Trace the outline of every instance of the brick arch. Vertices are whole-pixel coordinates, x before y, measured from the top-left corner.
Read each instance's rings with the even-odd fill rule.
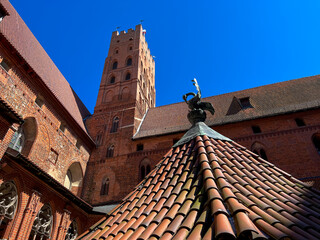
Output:
[[[127,87],[123,87],[125,88],[122,88],[120,96],[120,99],[124,100],[129,98],[130,92],[129,88]]]
[[[39,124],[38,127],[38,132],[37,137],[35,141],[34,145],[30,154],[29,153],[30,158],[36,159],[41,162],[42,162],[45,160],[47,160],[50,152],[50,135],[48,130],[46,126],[42,124]]]
[[[115,93],[111,90],[110,90],[106,92],[104,96],[104,102],[111,102],[113,98],[114,94]]]
[[[83,175],[83,170],[81,165],[79,161],[73,161],[69,166],[65,174],[65,177],[64,186],[70,189],[73,193],[77,195],[78,191],[81,187],[84,173]]]

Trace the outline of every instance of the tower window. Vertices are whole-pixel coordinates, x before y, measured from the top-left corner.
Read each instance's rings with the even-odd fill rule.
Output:
[[[118,65],[118,63],[119,62],[115,61],[112,66],[112,69],[117,69]]]
[[[110,146],[109,146],[107,150],[106,157],[109,158],[113,157],[114,153],[114,146],[112,145]]]
[[[132,50],[133,49],[131,45],[129,48],[129,50]]]
[[[137,151],[143,151],[144,147],[144,145],[142,144],[137,144]]]
[[[299,118],[296,118],[295,121],[297,126],[299,127],[306,126],[306,125],[303,119]]]
[[[110,83],[112,84],[115,83],[115,77],[113,75],[110,79]]]
[[[131,74],[129,73],[127,73],[125,79],[126,80],[130,80],[131,78]]]
[[[261,130],[259,126],[252,126],[252,129],[253,133],[258,134],[256,133],[261,133]]]
[[[109,185],[110,181],[109,178],[105,178],[103,182],[102,183],[101,188],[100,195],[108,195],[109,189]]]
[[[318,153],[320,154],[320,134],[315,134],[314,136],[313,134],[312,140],[315,147]]]
[[[117,50],[114,52],[117,54],[120,52]]]
[[[133,39],[132,36],[129,40],[130,41],[134,40]]]
[[[120,118],[116,117],[113,119],[112,126],[110,132],[111,133],[117,132],[119,125],[119,119]]]
[[[128,58],[127,61],[127,66],[131,66],[132,64],[132,58]]]

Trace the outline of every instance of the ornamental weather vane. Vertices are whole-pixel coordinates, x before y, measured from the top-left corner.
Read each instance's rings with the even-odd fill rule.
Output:
[[[194,125],[198,122],[204,122],[206,118],[206,115],[205,110],[209,111],[212,115],[213,115],[215,111],[211,103],[209,102],[201,102],[201,92],[200,88],[196,79],[194,78],[192,81],[198,92],[196,93],[191,92],[184,95],[183,96],[184,101],[187,103],[190,110],[188,114],[188,119],[192,125]],[[194,97],[189,100],[186,99],[190,96]]]

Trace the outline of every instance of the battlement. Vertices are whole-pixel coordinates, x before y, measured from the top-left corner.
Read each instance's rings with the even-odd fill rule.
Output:
[[[133,40],[136,38],[144,38],[142,25],[141,24],[137,25],[136,25],[135,29],[133,29],[131,28],[126,31],[124,30],[120,31],[120,34],[119,31],[115,31],[112,33],[111,42],[112,44],[121,42],[126,41]]]

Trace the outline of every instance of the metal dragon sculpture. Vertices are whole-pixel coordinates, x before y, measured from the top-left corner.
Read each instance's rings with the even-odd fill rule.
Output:
[[[206,118],[206,115],[205,110],[209,111],[212,115],[213,115],[215,111],[211,103],[209,102],[202,102],[201,99],[201,92],[200,88],[196,79],[194,78],[192,81],[197,90],[197,93],[195,93],[191,92],[184,95],[183,96],[184,101],[187,103],[190,110],[188,116],[189,121],[194,125],[195,123],[200,122],[204,122]],[[187,100],[189,96],[193,96],[194,97],[189,100]]]

